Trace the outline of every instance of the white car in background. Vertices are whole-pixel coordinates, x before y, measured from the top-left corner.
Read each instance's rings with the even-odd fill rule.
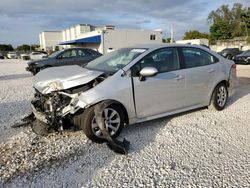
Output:
[[[31,52],[29,55],[31,60],[35,60],[44,58],[48,57],[48,54],[45,52]]]
[[[21,59],[26,60],[37,60],[48,57],[48,56],[47,52],[41,51],[35,51],[33,52],[29,53],[31,54],[22,54],[20,55]]]
[[[15,52],[8,52],[7,54],[7,58],[10,59],[17,59],[18,57],[17,53]]]

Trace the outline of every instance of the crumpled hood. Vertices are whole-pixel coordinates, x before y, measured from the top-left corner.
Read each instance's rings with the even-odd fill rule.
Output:
[[[85,69],[77,65],[72,65],[74,66],[65,66],[48,68],[36,74],[33,80],[33,85],[35,89],[44,94],[47,94],[52,92],[55,91],[67,89],[77,86],[85,84],[91,81],[102,74],[103,74],[103,72]]]

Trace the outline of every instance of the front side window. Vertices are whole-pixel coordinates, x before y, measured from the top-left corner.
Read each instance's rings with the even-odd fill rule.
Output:
[[[160,73],[163,72],[167,72],[176,70],[180,69],[180,66],[178,58],[178,53],[176,48],[165,48],[163,49],[157,50],[153,52],[146,56],[132,67],[132,75],[134,76],[138,76],[139,73],[141,69],[142,69],[145,67],[153,67],[157,69]]]
[[[120,69],[121,69],[127,65],[137,57],[146,51],[148,49],[134,48],[124,48],[117,50],[104,55],[90,62],[85,68],[90,69],[97,70],[105,72],[114,73]]]
[[[198,67],[212,64],[216,62],[216,58],[210,54],[200,49],[196,48],[183,48],[182,50],[184,58],[186,68]]]
[[[73,49],[74,50],[68,50],[61,55],[61,58],[70,58],[78,56],[77,55],[77,50]]]

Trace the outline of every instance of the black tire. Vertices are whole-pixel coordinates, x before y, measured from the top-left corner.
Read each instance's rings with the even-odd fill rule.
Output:
[[[43,70],[49,68],[53,67],[51,66],[46,66],[42,67],[39,67],[35,68],[35,72],[32,74],[34,75]]]
[[[98,143],[102,143],[107,141],[106,139],[99,137],[93,132],[92,127],[92,122],[94,118],[94,106],[91,107],[86,109],[85,109],[83,113],[79,115],[74,117],[73,121],[74,121],[75,126],[77,126],[81,129],[82,129],[85,134],[88,138],[94,142]],[[118,130],[111,136],[114,138],[115,138],[119,135],[123,128],[124,127],[125,119],[124,113],[122,109],[117,105],[111,105],[106,108],[111,109],[112,109],[116,111],[119,115],[120,119],[120,122]]]
[[[224,84],[226,83],[221,83],[217,85],[213,92],[210,105],[209,107],[210,109],[214,109],[219,111],[224,109],[227,103],[228,97],[228,90],[226,85]]]

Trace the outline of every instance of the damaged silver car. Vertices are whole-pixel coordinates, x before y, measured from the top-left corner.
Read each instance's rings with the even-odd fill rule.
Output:
[[[96,142],[104,142],[103,133],[97,123],[95,116],[94,107],[101,102],[107,102],[107,105],[101,114],[104,121],[105,127],[112,137],[118,136],[124,125],[137,123],[206,106],[212,106],[218,110],[222,110],[226,105],[229,93],[229,89],[232,87],[236,77],[236,67],[234,62],[225,59],[207,48],[190,45],[182,45],[172,44],[170,45],[144,45],[133,47],[120,49],[105,55],[96,59],[83,68],[77,65],[72,66],[48,68],[38,73],[34,78],[34,87],[36,92],[32,104],[32,111],[37,121],[42,122],[54,128],[63,129],[64,125],[69,122],[82,129],[88,138]]]

